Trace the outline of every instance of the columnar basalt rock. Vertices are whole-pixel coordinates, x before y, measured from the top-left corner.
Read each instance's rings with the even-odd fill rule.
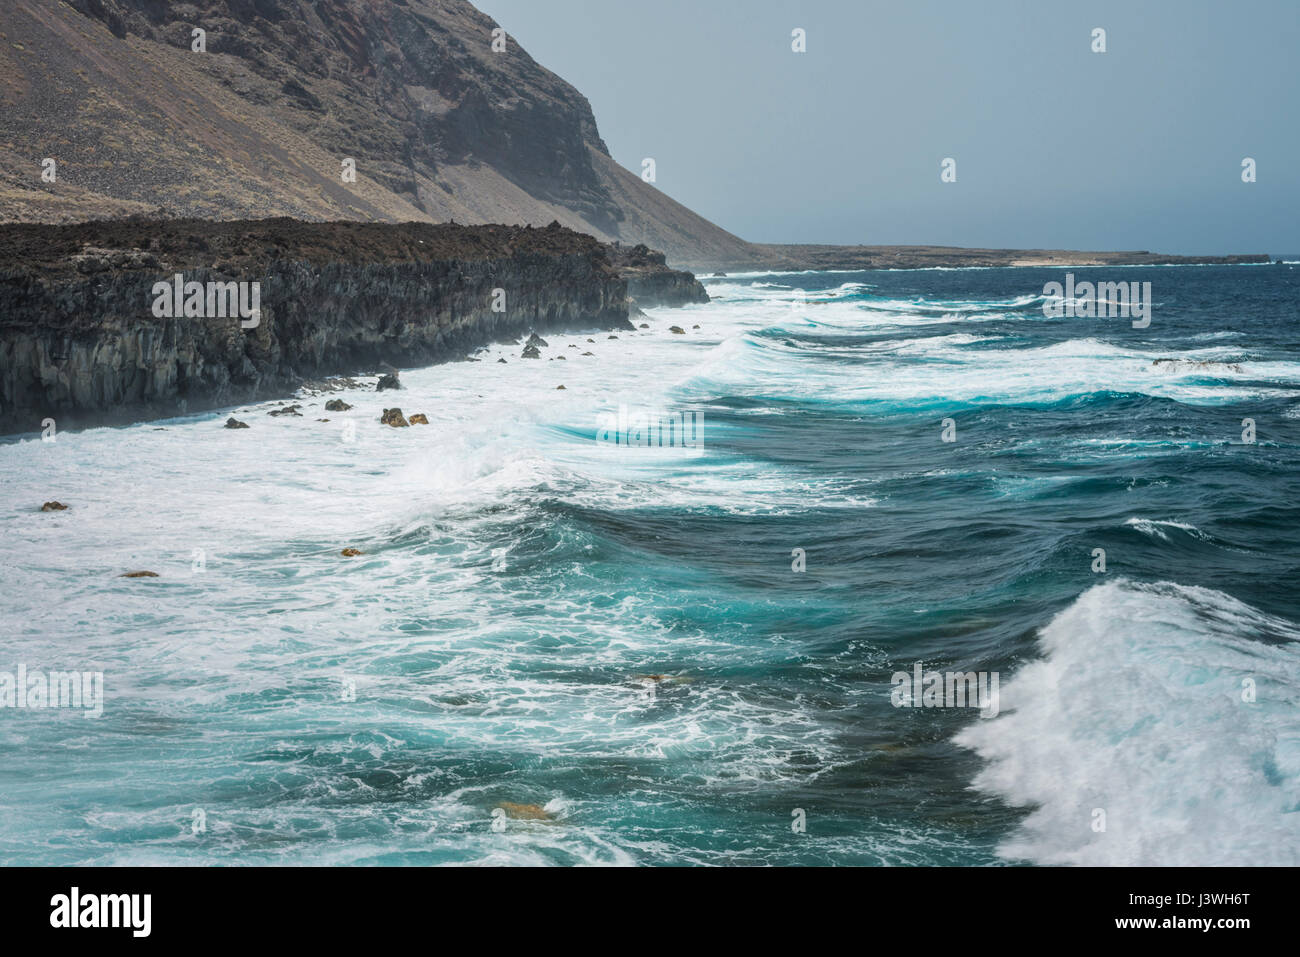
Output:
[[[309,378],[390,366],[414,367],[456,358],[491,341],[516,340],[531,330],[629,329],[626,285],[598,240],[557,226],[545,229],[418,224],[305,223],[284,219],[246,222],[122,221],[58,226],[0,225],[0,323],[0,427],[9,432],[39,430],[42,418],[53,417],[63,426],[171,415],[287,395]],[[244,329],[238,318],[157,318],[151,311],[153,285],[177,273],[189,281],[260,282],[261,317],[256,327]],[[82,265],[88,247],[109,265],[88,275]],[[505,311],[493,310],[497,289],[506,289]],[[148,251],[149,257],[102,253]]]

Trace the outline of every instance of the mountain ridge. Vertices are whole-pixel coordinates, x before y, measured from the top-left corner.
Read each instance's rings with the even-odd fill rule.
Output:
[[[1155,253],[972,249],[937,246],[848,246],[751,243],[706,220],[618,164],[610,155],[585,95],[536,62],[507,32],[505,52],[492,52],[494,20],[464,0],[67,0],[8,0],[0,10],[0,222],[62,223],[132,216],[250,220],[287,216],[309,221],[442,222],[544,226],[554,221],[604,241],[663,250],[670,266],[708,271],[906,268],[1009,265],[1099,265],[1267,261],[1268,256],[1165,256]],[[192,51],[194,29],[204,29],[205,53]],[[355,183],[341,178],[345,159],[355,160]],[[47,158],[56,161],[54,183],[41,178]]]
[[[434,221],[544,225],[554,220],[603,240],[661,248],[672,261],[753,258],[752,246],[673,201],[610,158],[585,96],[532,59],[507,33],[505,52],[492,52],[495,21],[462,0],[220,0],[175,4],[144,0],[15,0],[0,11],[0,219],[18,222],[63,222],[137,214],[232,219],[290,216],[307,220]],[[55,183],[40,179],[46,156],[57,161]],[[355,183],[342,180],[343,160],[355,160]],[[192,49],[195,28],[204,30],[204,53]]]

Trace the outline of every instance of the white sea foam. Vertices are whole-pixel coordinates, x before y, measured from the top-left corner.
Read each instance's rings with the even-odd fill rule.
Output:
[[[1300,362],[1249,361],[1239,371],[1224,365],[1204,367],[1197,362],[1219,362],[1220,350],[1210,349],[1185,352],[1188,362],[1154,364],[1161,354],[1123,347],[1090,337],[1025,349],[970,348],[974,340],[951,337],[880,339],[857,347],[835,345],[844,364],[810,363],[793,369],[785,355],[774,355],[765,341],[747,337],[722,343],[713,356],[695,368],[687,384],[693,390],[724,389],[747,397],[816,396],[821,401],[851,403],[878,401],[908,408],[942,401],[980,403],[1052,403],[1067,397],[1106,391],[1142,394],[1193,404],[1216,405],[1252,399],[1293,396],[1300,387]],[[931,354],[935,362],[913,361],[917,354]],[[807,334],[816,336],[818,326],[807,326]],[[825,317],[820,328],[830,327],[830,317]]]
[[[1125,521],[1125,525],[1132,527],[1144,534],[1168,541],[1169,537],[1164,529],[1178,529],[1196,538],[1203,540],[1208,540],[1208,536],[1199,529],[1192,525],[1174,521],[1151,520],[1138,517],[1131,517]]]
[[[609,675],[728,667],[764,657],[787,661],[791,644],[756,645],[743,629],[683,627],[662,614],[692,583],[665,582],[660,593],[626,594],[622,581],[599,581],[583,559],[590,542],[566,540],[553,576],[573,576],[567,591],[522,595],[501,583],[525,561],[541,498],[614,516],[658,509],[793,513],[807,506],[869,508],[872,496],[832,475],[725,455],[706,411],[704,455],[691,458],[672,448],[615,456],[594,441],[595,416],[620,404],[679,410],[726,395],[918,402],[997,398],[1047,402],[1073,391],[1124,389],[1210,403],[1261,391],[1234,378],[1207,384],[1205,371],[1150,370],[1154,356],[1087,338],[1039,349],[998,349],[976,330],[929,338],[925,326],[953,319],[1007,318],[1020,301],[930,304],[864,300],[853,283],[819,294],[826,300],[791,308],[790,290],[711,282],[718,300],[707,306],[649,313],[650,331],[552,336],[542,360],[520,360],[518,346],[493,346],[472,362],[404,372],[402,392],[344,392],[352,412],[326,413],[323,397],[303,399],[303,418],[266,416],[276,401],[234,412],[253,429],[224,431],[225,412],[127,428],[60,433],[55,443],[26,440],[4,447],[0,475],[10,508],[0,512],[0,580],[22,583],[0,595],[0,651],[106,671],[112,708],[159,727],[194,722],[231,757],[203,771],[235,781],[244,755],[338,720],[337,679],[350,674],[361,692],[346,720],[359,733],[312,744],[329,763],[375,762],[434,732],[471,753],[508,747],[541,760],[568,752],[650,761],[682,756],[698,761],[699,783],[729,790],[808,780],[793,754],[822,769],[845,759],[839,734],[809,706],[701,680],[651,697],[642,686]],[[582,806],[566,807],[564,827],[522,826],[506,846],[485,828],[491,796],[465,793],[403,802],[401,825],[429,823],[429,852],[456,846],[477,861],[625,863],[661,853],[585,821]],[[381,858],[384,842],[352,839],[293,843],[304,818],[356,835],[372,825],[367,803],[319,813],[318,798],[335,799],[356,781],[318,768],[298,801],[245,807],[240,831],[212,824],[234,860],[244,850],[283,845],[286,859],[361,863]],[[6,834],[54,834],[64,847],[87,840],[80,819],[62,833],[40,817],[43,778],[14,783]],[[154,844],[86,848],[102,864],[184,859],[187,847],[169,838]],[[104,813],[106,831],[148,829],[187,818],[188,806]],[[849,363],[833,369],[759,332],[780,327]],[[431,425],[392,430],[377,423],[383,407],[427,413]],[[1251,374],[1293,388],[1300,366],[1250,362]],[[860,331],[883,334],[867,346],[818,345]],[[160,571],[159,580],[121,580],[115,575],[137,567]],[[68,512],[41,514],[38,504],[53,497],[72,505]],[[204,552],[205,571],[192,571],[194,549]],[[347,544],[366,553],[352,560],[337,554]],[[158,765],[146,763],[129,775],[157,774]],[[1265,661],[1274,682],[1290,673]],[[761,401],[746,414],[772,414]],[[417,662],[409,675],[393,663]]]
[[[1043,659],[1024,665],[1002,687],[1000,716],[971,723],[955,740],[987,761],[974,786],[1031,813],[998,851],[1003,857],[1047,864],[1104,865],[1295,865],[1300,863],[1300,642],[1300,629],[1214,590],[1170,584],[1135,584],[1120,579],[1088,590],[1039,633]],[[1242,700],[1249,682],[1255,682],[1255,701]],[[1104,812],[1104,831],[1094,830],[1099,811]]]

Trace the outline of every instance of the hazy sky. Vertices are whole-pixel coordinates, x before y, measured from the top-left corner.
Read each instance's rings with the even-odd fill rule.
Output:
[[[1142,249],[1180,253],[1300,253],[1300,0],[978,0],[473,0],[539,61],[585,93],[614,158],[639,174],[644,156],[656,159],[658,188],[748,240],[773,242],[900,243],[1093,249]],[[956,159],[956,183],[940,182],[940,162]],[[791,30],[806,30],[807,53],[791,52]],[[1244,157],[1257,161],[1257,183],[1241,182]],[[1105,28],[1107,53],[1090,51],[1095,27]]]

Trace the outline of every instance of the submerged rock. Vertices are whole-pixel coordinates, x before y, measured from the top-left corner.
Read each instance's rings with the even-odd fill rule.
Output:
[[[1159,358],[1152,361],[1152,366],[1170,365],[1176,368],[1181,366],[1196,369],[1224,369],[1239,373],[1243,371],[1240,365],[1236,363],[1230,363],[1212,360],[1198,360],[1175,358]]]
[[[339,412],[351,410],[354,407],[340,399],[333,399],[326,402],[324,411]]]
[[[556,386],[557,390],[566,390],[566,388],[563,384]]]
[[[384,409],[380,421],[384,424],[394,427],[406,427],[410,425],[404,417],[400,408],[394,408],[392,409]]]
[[[156,572],[145,570],[126,572],[119,576],[125,578],[153,578],[160,577]]]
[[[507,364],[507,360],[504,358],[500,358],[496,361],[501,364]]]
[[[244,429],[251,428],[247,424],[232,417],[229,417],[225,423],[224,428],[229,429]]]
[[[530,358],[535,359],[540,358],[540,353],[536,347],[530,343],[525,346],[521,354],[521,358]]]
[[[47,501],[42,506],[40,511],[44,512],[65,510],[69,507],[57,501]]]
[[[410,425],[421,424],[429,424],[426,414],[418,413],[412,415],[408,420]]]
[[[289,405],[268,412],[267,414],[271,416],[283,416],[288,415],[301,417],[300,406],[296,405]]]
[[[360,550],[353,547],[348,547],[341,550],[340,554],[344,557],[355,557],[360,556],[363,554]]]
[[[681,327],[674,325],[669,328],[670,333],[675,334],[684,334],[685,332]]]
[[[383,374],[379,379],[376,385],[376,391],[383,391],[387,389],[402,389],[397,373]]]
[[[334,392],[346,389],[357,389],[365,387],[363,383],[346,376],[335,376],[322,379],[309,379],[303,383],[302,389],[309,394],[315,395],[325,392]]]
[[[551,821],[556,818],[541,805],[509,802],[501,802],[496,806],[505,811],[507,816],[514,819]]]
[[[652,674],[640,674],[632,676],[631,681],[644,686],[661,684],[667,686],[689,684],[693,683],[693,679],[684,675]]]

